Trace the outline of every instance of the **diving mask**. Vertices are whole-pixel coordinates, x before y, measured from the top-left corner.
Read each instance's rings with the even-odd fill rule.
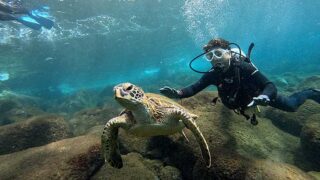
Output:
[[[223,61],[225,62],[226,66],[222,69],[221,70],[222,65],[221,67],[220,65],[220,70],[226,71],[230,65],[231,63],[231,57],[242,57],[238,59],[241,60],[243,60],[251,64],[250,56],[252,48],[255,46],[253,45],[255,44],[251,43],[248,50],[248,56],[245,55],[238,44],[234,43],[229,43],[229,46],[232,45],[236,46],[236,48],[233,48],[229,50],[224,49],[220,48],[215,48],[210,50],[212,51],[207,51],[207,50],[211,48],[209,46],[205,46],[204,50],[205,52],[202,53],[193,58],[189,63],[189,65],[190,69],[198,73],[207,73],[211,71],[211,69],[207,71],[201,71],[197,70],[192,67],[192,63],[196,60],[205,55],[208,62],[209,60],[214,66],[219,68],[219,62],[218,64],[214,59],[215,56],[215,60],[221,59],[220,60],[226,59]],[[217,49],[220,49],[221,54],[221,56]],[[224,57],[224,55],[228,55],[226,53],[229,55]],[[226,57],[230,56],[230,59]],[[221,65],[224,64],[224,63],[221,63]]]
[[[222,59],[225,54],[231,51],[224,49],[220,48],[216,48],[210,51],[205,54],[207,61],[217,60]]]
[[[206,59],[212,63],[214,67],[223,71],[223,72],[225,71],[229,68],[230,64],[231,54],[230,50],[228,50],[220,48],[216,48],[206,53]]]

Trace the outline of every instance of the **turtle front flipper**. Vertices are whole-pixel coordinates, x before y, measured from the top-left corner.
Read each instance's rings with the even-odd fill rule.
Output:
[[[104,127],[103,133],[101,137],[101,142],[102,154],[105,160],[105,162],[107,162],[112,166],[116,168],[122,168],[123,164],[119,149],[118,140],[118,130],[120,127],[126,129],[128,128],[129,124],[129,120],[130,116],[125,113],[120,116],[113,118],[108,121]]]
[[[196,124],[195,124],[194,120],[191,115],[182,110],[173,110],[172,113],[174,115],[178,118],[181,119],[186,127],[187,128],[192,131],[199,145],[201,150],[202,156],[208,168],[211,167],[211,157],[208,145],[203,135]]]

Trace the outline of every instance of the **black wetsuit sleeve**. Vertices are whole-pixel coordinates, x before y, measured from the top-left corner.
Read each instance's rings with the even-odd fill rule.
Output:
[[[263,95],[267,95],[270,99],[275,99],[277,94],[277,90],[275,85],[270,81],[259,71],[256,71],[252,76],[252,77],[257,84],[262,90],[261,94]]]
[[[247,76],[247,77],[251,83],[255,84],[260,90],[260,94],[262,95],[266,95],[271,99],[275,99],[277,94],[277,90],[274,84],[265,76],[253,65],[245,62],[243,62],[241,66],[242,70],[244,71],[244,75]]]
[[[180,90],[181,92],[180,98],[185,98],[190,97],[196,94],[204,89],[210,85],[213,84],[212,81],[215,78],[213,73],[206,73],[196,82],[191,85],[188,86]]]
[[[253,84],[259,89],[260,95],[266,95],[272,100],[276,98],[277,92],[276,86],[265,76],[253,65],[246,62],[243,62],[241,65],[241,70],[242,68],[241,74],[247,78],[248,78],[249,82]]]

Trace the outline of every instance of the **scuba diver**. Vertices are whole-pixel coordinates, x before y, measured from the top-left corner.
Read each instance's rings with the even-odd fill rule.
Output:
[[[3,21],[11,21],[13,20],[19,22],[24,25],[35,30],[40,30],[42,26],[43,27],[47,29],[51,29],[53,27],[54,23],[52,20],[48,19],[48,13],[44,11],[49,10],[49,8],[45,6],[38,9],[30,10],[26,9],[26,8],[11,4],[0,0],[0,20]]]
[[[251,63],[250,54],[253,47],[253,42],[250,46],[246,56],[238,45],[234,43],[230,43],[226,40],[220,38],[209,40],[208,44],[203,47],[204,52],[193,59],[189,64],[191,69],[197,72],[205,74],[198,81],[191,85],[179,90],[166,86],[160,89],[160,93],[170,98],[184,98],[191,97],[210,85],[214,85],[217,86],[219,96],[223,104],[230,109],[234,110],[237,114],[241,114],[254,125],[258,124],[255,113],[250,116],[245,112],[251,107],[255,107],[258,108],[258,105],[266,106],[267,105],[288,112],[294,112],[308,99],[310,99],[320,103],[320,90],[314,89],[309,89],[295,93],[288,97],[277,94],[276,86],[269,80]],[[214,66],[207,72],[202,72],[195,70],[192,66],[192,62],[205,54],[206,59]],[[233,44],[238,48],[230,48]],[[217,98],[215,98],[212,103],[216,103]]]

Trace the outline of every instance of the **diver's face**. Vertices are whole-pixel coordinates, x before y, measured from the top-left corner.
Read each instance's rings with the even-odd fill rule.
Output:
[[[212,65],[214,67],[217,69],[222,70],[223,72],[227,71],[230,65],[231,54],[230,50],[228,50],[220,48],[216,48],[214,49],[213,49],[207,53],[206,52],[206,57],[207,59]]]

